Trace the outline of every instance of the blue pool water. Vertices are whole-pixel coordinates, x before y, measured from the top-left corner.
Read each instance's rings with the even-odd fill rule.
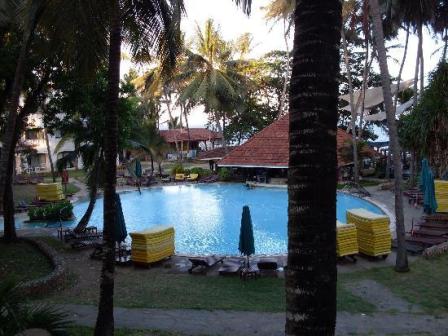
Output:
[[[257,254],[273,254],[286,252],[287,221],[287,189],[262,188],[248,189],[242,184],[219,184],[201,185],[197,184],[169,186],[144,190],[141,195],[137,192],[123,193],[121,199],[128,232],[140,230],[159,224],[169,224],[175,227],[176,236],[175,241],[177,253],[194,254],[237,254],[242,207],[248,204],[250,208],[254,229],[255,245]],[[337,217],[339,221],[345,222],[345,209],[364,208],[376,213],[383,213],[380,209],[371,203],[361,199],[344,194],[338,192],[337,199]],[[91,219],[90,224],[102,229],[102,201],[98,200]],[[86,209],[89,202],[81,202],[74,205],[75,216],[80,219]],[[43,224],[19,224],[17,226],[42,226]],[[65,225],[70,226],[76,225],[76,220]]]

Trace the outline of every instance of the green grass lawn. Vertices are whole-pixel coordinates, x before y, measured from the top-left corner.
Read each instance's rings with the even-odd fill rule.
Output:
[[[396,295],[414,304],[420,305],[426,312],[433,314],[448,313],[448,254],[440,257],[428,260],[420,258],[410,265],[411,270],[407,273],[398,273],[394,271],[392,267],[376,268],[366,271],[345,276],[349,279],[371,279],[377,281],[390,289]]]
[[[26,281],[44,276],[48,274],[52,271],[52,267],[50,261],[37,249],[28,243],[21,241],[14,243],[7,244],[0,240],[0,279],[10,278],[16,281]]]
[[[117,306],[131,308],[191,309],[249,311],[272,312],[282,312],[285,308],[285,299],[284,280],[275,278],[264,278],[243,282],[237,277],[217,277],[165,274],[157,274],[138,272],[134,275],[125,278],[116,276],[114,301]],[[342,311],[370,313],[376,311],[374,306],[353,295],[340,285],[338,291],[338,310]],[[49,301],[55,303],[97,304],[98,286],[92,286],[76,292],[76,295],[69,296],[60,293],[50,296]],[[76,283],[76,277],[71,281]],[[143,273],[142,277],[137,273]]]

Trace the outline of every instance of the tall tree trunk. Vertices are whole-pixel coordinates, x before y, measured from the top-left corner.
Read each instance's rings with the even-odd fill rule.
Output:
[[[117,152],[118,122],[117,113],[119,94],[120,70],[121,34],[121,13],[119,0],[113,0],[111,4],[112,8],[110,28],[110,43],[109,58],[108,81],[108,95],[107,100],[108,126],[105,130],[104,142],[105,162],[104,203],[104,225],[103,223],[106,256],[103,262],[101,273],[100,296],[98,310],[98,314],[95,327],[95,336],[106,336],[114,334],[114,320],[113,307],[114,285],[115,257],[115,245],[113,233],[116,226],[116,205],[115,201],[116,185],[116,166]]]
[[[183,111],[186,125],[187,131],[188,140],[187,147],[187,153],[189,153],[190,149],[191,138],[189,126],[188,117],[187,107],[183,105],[181,105],[181,107]]]
[[[378,53],[378,59],[380,67],[383,91],[384,101],[389,131],[390,143],[390,147],[392,151],[393,159],[395,186],[395,208],[396,224],[397,246],[397,256],[395,270],[399,272],[405,272],[409,270],[405,240],[405,230],[403,210],[402,183],[402,176],[401,153],[398,137],[395,115],[392,98],[386,51],[384,43],[384,36],[378,0],[369,0],[370,11],[373,21],[375,43]]]
[[[363,72],[363,79],[361,91],[361,94],[357,102],[356,109],[357,111],[359,106],[361,106],[360,112],[361,111],[358,130],[358,138],[362,142],[363,131],[364,127],[363,126],[364,115],[365,105],[365,99],[366,95],[367,83],[372,62],[373,62],[373,53],[369,62],[369,34],[370,30],[367,29],[365,40],[366,49],[365,56],[365,60]],[[361,104],[360,102],[361,99]]]
[[[414,92],[413,103],[414,109],[417,105],[418,101],[418,80],[419,76],[420,62],[421,58],[420,55],[421,49],[420,45],[422,41],[419,37],[418,41],[417,54],[416,60],[414,77],[413,90]]]
[[[26,55],[32,41],[37,18],[34,21],[32,26],[24,32],[21,46],[18,57],[10,96],[6,104],[5,110],[8,114],[2,141],[2,150],[0,156],[0,207],[4,204],[3,199],[7,182],[9,180],[8,175],[9,160],[13,156],[15,148],[13,145],[18,113],[19,101],[23,84],[26,59]],[[10,230],[4,232],[6,240],[11,239],[15,239],[15,237],[8,237]]]
[[[170,105],[171,99],[168,95],[169,94],[165,93],[165,98],[167,109],[169,115],[169,119],[172,126],[172,129],[176,129],[177,128],[175,124],[174,119],[172,114]],[[175,133],[175,141],[176,153],[179,154],[179,145],[177,140],[177,136]]]
[[[290,50],[288,40],[289,35],[290,25],[287,25],[287,19],[283,19],[283,26],[284,30],[283,35],[287,54],[286,65],[286,71],[284,77],[284,81],[281,95],[280,100],[278,118],[279,118],[283,115],[285,107],[287,91],[290,67]]]
[[[95,206],[96,202],[97,193],[98,187],[96,183],[95,183],[90,187],[89,198],[89,202],[88,207],[86,211],[81,219],[78,223],[74,230],[74,232],[78,233],[82,233],[86,228],[89,222]]]
[[[12,179],[14,170],[15,160],[15,148],[18,141],[23,130],[24,124],[24,120],[26,116],[26,110],[23,109],[19,115],[17,120],[16,127],[13,137],[13,141],[11,145],[14,150],[10,152],[10,156],[8,162],[7,173],[5,179],[5,187],[3,196],[2,200],[4,223],[4,240],[7,242],[12,242],[17,239],[17,235],[15,225],[15,221],[14,214],[15,212],[14,197],[12,185]]]
[[[349,61],[349,55],[346,37],[345,36],[344,27],[342,27],[341,32],[343,46],[344,52],[344,61],[346,69],[349,87],[349,95],[351,115],[351,121],[352,143],[353,154],[354,168],[354,182],[359,184],[359,163],[357,145],[356,127],[357,111],[357,107],[355,110],[354,92],[351,73],[351,69]]]
[[[286,271],[286,335],[333,335],[335,331],[336,315],[336,185],[337,177],[336,134],[339,79],[341,16],[341,2],[337,0],[303,0],[297,2],[294,16],[295,24],[292,70],[290,86],[290,103],[288,191],[288,267]]]
[[[44,133],[46,145],[47,150],[47,154],[49,158],[50,167],[53,183],[57,182],[56,181],[56,177],[54,167],[51,150],[50,147],[48,133],[45,127],[44,128]]]
[[[419,41],[418,45],[419,49],[418,53],[420,57],[420,94],[423,94],[424,88],[424,63],[423,44],[423,24],[418,25],[418,35]]]
[[[396,111],[398,100],[400,90],[401,78],[405,63],[407,57],[408,45],[410,32],[410,28],[409,24],[406,28],[406,35],[404,51],[403,56],[398,75],[397,82],[397,90],[395,95],[394,106],[394,110]]]

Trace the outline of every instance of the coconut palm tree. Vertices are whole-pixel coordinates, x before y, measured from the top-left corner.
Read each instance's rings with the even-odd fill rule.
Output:
[[[114,0],[109,2],[107,6],[109,17],[109,57],[107,111],[108,127],[104,135],[105,176],[104,185],[104,238],[106,242],[105,252],[106,256],[104,260],[101,273],[100,296],[97,318],[95,328],[95,335],[112,335],[114,328],[113,305],[115,252],[114,247],[113,232],[116,225],[116,210],[115,199],[118,122],[117,114],[118,106],[120,74],[121,44],[123,39],[129,43],[133,57],[146,60],[153,50],[162,63],[162,74],[168,69],[173,69],[179,52],[180,28],[180,19],[183,8],[183,1],[154,0],[148,1],[124,1]]]
[[[275,22],[282,21],[283,27],[283,36],[286,49],[287,53],[290,54],[289,39],[290,35],[293,24],[293,14],[296,4],[296,0],[273,0],[263,9],[266,11],[265,16],[266,20],[271,20]],[[286,102],[287,92],[287,88],[289,80],[290,74],[290,58],[288,57],[286,58],[287,64],[287,70],[285,73],[283,88],[279,109],[279,117],[284,113],[284,109]]]
[[[290,90],[290,145],[288,180],[288,267],[286,271],[286,335],[333,335],[335,331],[336,315],[336,146],[336,132],[340,63],[339,47],[342,23],[341,2],[337,0],[318,1],[314,0],[297,1],[294,17],[295,28],[293,54],[293,63]]]
[[[380,8],[378,0],[369,0],[370,14],[372,18],[373,28],[373,33],[377,50],[381,74],[384,102],[387,118],[387,123],[389,130],[390,145],[393,159],[395,186],[395,208],[396,224],[397,246],[397,257],[395,266],[395,270],[399,272],[405,272],[409,270],[406,247],[405,246],[405,230],[403,210],[402,181],[401,151],[398,138],[394,107],[392,99],[390,77],[388,69],[386,49],[384,43],[383,24],[381,19]]]
[[[234,65],[233,56],[233,52],[231,44],[223,40],[219,31],[219,28],[215,26],[214,21],[210,19],[206,21],[203,29],[197,26],[195,38],[195,52],[188,50],[186,52],[186,60],[181,67],[180,73],[175,80],[185,83],[180,90],[179,102],[190,105],[203,104],[206,113],[210,114],[215,121],[218,129],[221,133],[225,131],[226,118],[228,114],[234,110],[237,103],[241,101],[242,83],[246,80],[239,73]]]

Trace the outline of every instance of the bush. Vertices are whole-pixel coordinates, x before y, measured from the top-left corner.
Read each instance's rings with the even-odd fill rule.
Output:
[[[211,175],[212,173],[209,169],[205,169],[201,167],[194,167],[190,169],[190,174],[198,174],[200,178],[201,177],[205,177]]]
[[[189,175],[190,174],[190,170],[188,169],[184,169],[183,173],[185,174],[183,175]]]
[[[73,205],[68,201],[64,201],[59,203],[53,203],[41,207],[31,208],[29,209],[28,213],[30,220],[70,220],[73,216]]]
[[[171,168],[171,175],[179,174],[184,173],[184,169],[182,164],[179,163],[175,165]]]
[[[220,168],[218,172],[219,178],[222,181],[229,181],[231,177],[231,171],[227,168]]]

